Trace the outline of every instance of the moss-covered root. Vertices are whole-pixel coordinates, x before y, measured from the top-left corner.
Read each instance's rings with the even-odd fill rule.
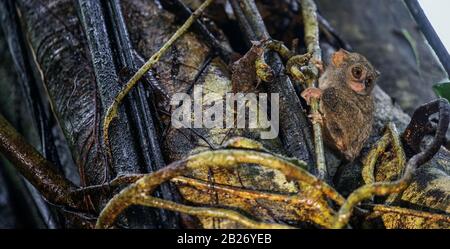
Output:
[[[184,205],[169,201],[149,196],[141,196],[136,198],[134,204],[165,209],[172,211],[184,213],[189,215],[209,217],[222,218],[228,219],[243,225],[249,228],[256,229],[293,229],[293,227],[286,225],[270,223],[260,222],[250,219],[246,217],[235,211],[226,209],[209,207],[197,207]]]
[[[250,200],[265,200],[276,203],[290,204],[298,207],[296,210],[297,214],[305,220],[313,223],[325,228],[330,228],[332,224],[335,212],[328,204],[326,201],[319,201],[316,196],[306,193],[301,192],[299,193],[281,194],[256,190],[246,189],[240,187],[218,184],[210,184],[209,182],[186,177],[177,177],[170,180],[177,185],[187,186],[206,192],[214,191],[218,193],[221,193],[227,196],[234,196]]]
[[[97,223],[97,228],[106,228],[111,227],[119,214],[129,206],[137,203],[144,196],[151,194],[154,189],[162,183],[176,177],[184,174],[191,170],[203,167],[217,167],[230,168],[244,164],[256,164],[273,169],[278,170],[286,175],[289,179],[293,179],[308,184],[321,192],[326,196],[340,205],[346,200],[335,190],[327,184],[296,165],[278,156],[269,153],[244,149],[221,149],[223,150],[207,151],[190,156],[183,160],[174,162],[159,171],[146,175],[120,192],[110,200],[99,216]],[[211,217],[218,213],[211,212]],[[180,207],[167,206],[172,209]]]

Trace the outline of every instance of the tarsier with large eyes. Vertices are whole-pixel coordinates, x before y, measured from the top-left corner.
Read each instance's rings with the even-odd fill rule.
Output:
[[[326,68],[319,80],[319,88],[310,87],[304,90],[301,95],[309,104],[311,97],[319,98],[319,109],[320,115],[312,117],[314,122],[321,122],[325,144],[331,148],[339,152],[349,161],[353,161],[358,155],[372,131],[374,107],[373,98],[371,93],[379,73],[364,56],[357,53],[351,53],[342,49],[332,54],[331,63]]]

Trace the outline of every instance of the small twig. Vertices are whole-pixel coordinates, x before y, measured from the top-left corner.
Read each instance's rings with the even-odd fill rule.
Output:
[[[190,83],[189,87],[186,91],[186,92],[188,95],[192,94],[192,91],[195,85],[199,81],[200,77],[206,73],[206,70],[210,65],[215,56],[213,52],[209,52],[206,57],[204,61],[202,63],[200,67],[195,75],[194,79]]]
[[[197,128],[188,128],[188,130],[194,134],[196,136],[206,143],[209,148],[209,149],[213,150],[217,149],[217,146],[208,140],[208,137],[206,137],[200,133],[200,132],[195,129]]]
[[[159,171],[146,175],[123,190],[111,199],[101,213],[97,222],[97,228],[104,228],[111,227],[119,214],[131,204],[137,196],[146,195],[152,192],[160,184],[173,178],[184,174],[191,170],[206,167],[218,167],[229,168],[244,164],[256,164],[273,169],[278,170],[285,174],[287,178],[296,180],[302,183],[310,185],[314,189],[321,192],[335,202],[340,205],[344,202],[344,198],[335,190],[327,184],[296,165],[272,154],[263,152],[241,149],[223,149],[214,151],[206,151],[190,156],[186,159],[174,162]]]
[[[186,21],[158,51],[150,57],[150,58],[132,77],[126,84],[115,98],[112,104],[108,109],[106,114],[104,118],[103,127],[103,138],[108,150],[110,150],[109,141],[109,137],[108,133],[110,125],[113,120],[118,117],[118,108],[121,103],[125,97],[133,88],[138,82],[159,60],[172,45],[176,41],[184,34],[186,33],[188,29],[194,22],[212,2],[214,0],[206,0]]]
[[[362,201],[375,195],[386,195],[400,192],[407,188],[412,180],[416,170],[420,166],[432,159],[432,158],[439,150],[441,146],[445,141],[445,135],[449,126],[450,116],[450,106],[446,100],[442,99],[438,99],[419,108],[429,108],[439,113],[439,121],[436,133],[434,138],[430,145],[423,151],[415,155],[408,161],[404,175],[399,180],[391,182],[381,182],[365,185],[359,188],[352,193],[341,207],[336,217],[334,228],[343,228],[348,222],[352,213],[353,207]]]
[[[396,127],[394,123],[389,123],[388,125],[388,129],[390,133],[392,142],[392,147],[396,156],[397,162],[400,165],[405,165],[407,161],[406,156],[404,152],[400,137]]]
[[[278,194],[259,191],[253,190],[245,189],[238,187],[230,186],[216,183],[212,184],[209,182],[204,181],[187,177],[174,177],[171,181],[177,184],[190,186],[196,188],[200,190],[210,190],[219,191],[230,194],[249,199],[265,199],[273,201],[278,201],[287,202],[291,201],[296,202],[304,202],[305,200],[301,199],[296,193],[288,194]]]
[[[404,172],[405,168],[404,168],[407,162],[406,155],[402,145],[400,136],[394,123],[390,123],[388,126],[388,130],[390,131],[391,139],[391,143],[392,149],[395,154],[395,161],[392,161],[388,163],[393,163],[398,165],[397,169],[398,175],[402,175]],[[398,197],[402,192],[403,191],[400,191],[389,196],[386,201],[386,204],[390,203]]]
[[[301,1],[305,35],[305,42],[307,46],[307,51],[312,54],[312,57],[309,65],[311,69],[315,69],[315,77],[310,77],[306,82],[308,87],[317,87],[318,73],[316,66],[322,63],[321,52],[319,44],[319,27],[317,19],[317,8],[313,0],[305,0]],[[322,129],[320,123],[313,123],[314,140],[315,146],[317,176],[321,179],[328,179],[328,174],[325,161],[323,140],[322,135]],[[312,115],[319,115],[319,104],[318,99],[312,98],[310,103]]]

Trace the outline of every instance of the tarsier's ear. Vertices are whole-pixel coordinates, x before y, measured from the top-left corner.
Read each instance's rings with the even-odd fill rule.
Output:
[[[347,51],[343,49],[340,49],[332,55],[332,59],[331,60],[334,66],[338,67],[346,60],[350,53]]]

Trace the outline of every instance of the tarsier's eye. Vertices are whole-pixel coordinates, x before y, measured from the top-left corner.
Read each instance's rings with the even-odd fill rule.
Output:
[[[368,79],[367,77],[365,84],[366,82],[367,87],[368,86],[372,85],[373,81],[374,80],[370,77]]]
[[[354,78],[359,79],[360,79],[362,75],[362,71],[361,67],[354,67],[352,70],[352,74]]]

